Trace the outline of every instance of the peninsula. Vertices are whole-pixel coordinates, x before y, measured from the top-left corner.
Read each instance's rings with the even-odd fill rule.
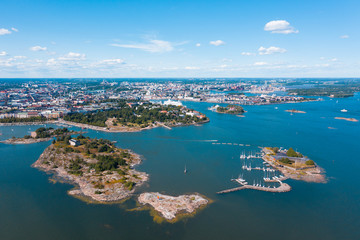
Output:
[[[160,213],[163,218],[170,222],[175,222],[178,216],[184,216],[195,213],[196,209],[205,206],[209,203],[209,200],[203,197],[198,194],[184,195],[177,196],[177,197],[161,194],[157,192],[149,192],[143,193],[137,198],[139,202],[144,205],[148,204],[153,208],[159,213]]]
[[[64,136],[74,134],[80,134],[84,132],[80,132],[70,131],[66,128],[61,128],[55,129],[51,127],[48,128],[40,127],[29,135],[25,135],[24,137],[20,138],[18,138],[14,137],[0,142],[10,144],[29,144],[47,141],[49,141],[55,137],[62,136]]]
[[[243,114],[245,112],[242,106],[231,104],[233,105],[228,105],[225,107],[220,106],[218,105],[212,106],[212,107],[208,109],[218,113],[235,114]]]
[[[280,149],[276,147],[265,147],[262,149],[264,153],[263,160],[269,164],[274,168],[278,170],[285,176],[284,179],[289,178],[297,180],[302,180],[308,182],[312,182],[325,183],[326,179],[321,168],[312,160],[298,152],[294,151],[292,148],[286,149]]]
[[[182,106],[166,105],[148,102],[136,102],[118,101],[112,109],[83,113],[71,113],[67,115],[61,120],[58,122],[80,127],[103,131],[114,132],[134,132],[162,126],[162,127],[169,128],[178,126],[193,125],[208,122],[209,120],[205,115],[197,111]]]
[[[99,139],[92,139],[80,135],[75,139],[70,136],[62,136],[53,141],[52,145],[45,149],[39,158],[32,166],[49,173],[54,173],[57,178],[75,185],[75,189],[69,191],[70,195],[77,196],[90,201],[103,203],[120,201],[130,196],[134,193],[136,187],[148,180],[148,175],[143,172],[136,171],[133,166],[141,162],[140,156],[128,150],[117,148],[109,140]]]

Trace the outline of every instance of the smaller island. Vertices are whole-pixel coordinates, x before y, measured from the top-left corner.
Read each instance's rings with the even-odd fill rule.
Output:
[[[220,105],[216,105],[211,107],[210,106],[209,110],[219,113],[233,114],[237,115],[239,114],[243,114],[245,112],[242,106],[236,105],[227,105],[226,107],[218,106]]]
[[[301,180],[311,182],[325,183],[326,179],[321,168],[312,160],[291,148],[287,149],[280,149],[277,147],[263,147],[264,156],[263,154],[263,160],[282,173],[285,177],[297,180]]]
[[[153,208],[159,213],[161,214],[161,217],[170,222],[175,222],[180,215],[184,216],[195,213],[195,211],[201,207],[206,206],[209,202],[209,200],[203,197],[198,194],[184,195],[177,196],[177,197],[161,194],[157,192],[148,192],[146,193],[142,193],[138,198],[139,202],[144,205],[148,204]]]
[[[290,110],[285,110],[286,112],[295,113],[307,113],[304,111],[302,111],[294,109],[288,109]]]
[[[350,118],[340,117],[335,117],[335,119],[349,121],[353,122],[357,122],[360,121],[354,118]]]
[[[64,136],[74,134],[81,134],[82,132],[69,131],[67,128],[61,128],[55,129],[51,127],[48,128],[40,127],[29,135],[25,135],[24,137],[19,138],[13,137],[9,139],[0,142],[10,144],[29,144],[47,141],[49,141],[55,137]]]
[[[80,135],[76,138],[71,138],[71,136],[62,136],[53,141],[52,145],[45,149],[39,158],[32,166],[49,173],[54,173],[56,177],[62,181],[68,182],[78,187],[69,191],[69,194],[91,202],[107,203],[110,202],[118,202],[131,196],[135,192],[135,187],[139,186],[148,180],[148,175],[143,172],[136,171],[133,167],[141,162],[140,156],[128,150],[122,149],[115,147],[113,143],[108,140],[102,139],[93,139]]]

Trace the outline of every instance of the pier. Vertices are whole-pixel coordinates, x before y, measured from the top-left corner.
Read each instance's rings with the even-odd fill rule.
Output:
[[[252,189],[261,191],[272,192],[289,192],[291,189],[290,185],[287,184],[280,181],[280,186],[276,188],[265,187],[259,186],[250,185],[246,185],[239,187],[228,189],[221,191],[217,192],[217,194],[223,194],[237,191],[245,189]]]

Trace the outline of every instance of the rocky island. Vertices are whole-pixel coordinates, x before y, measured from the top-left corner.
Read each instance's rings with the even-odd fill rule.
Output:
[[[298,152],[294,151],[292,148],[286,149],[280,149],[276,147],[266,147],[262,149],[264,153],[263,160],[279,171],[285,176],[284,179],[289,178],[297,180],[302,180],[308,182],[312,182],[325,183],[326,179],[322,169],[312,160]]]
[[[291,110],[285,110],[286,112],[295,113],[307,113],[304,111],[302,111],[294,109],[289,109]]]
[[[0,142],[10,144],[29,144],[47,141],[49,141],[55,137],[62,136],[64,136],[74,134],[79,134],[83,132],[80,132],[70,131],[66,128],[61,128],[55,129],[51,127],[48,128],[40,127],[29,135],[25,135],[24,137],[20,138],[18,138],[14,137]]]
[[[357,122],[360,121],[354,118],[337,117],[333,118],[335,119],[342,120],[354,122]]]
[[[209,203],[209,200],[203,197],[198,194],[184,195],[177,196],[177,197],[161,194],[157,192],[148,192],[146,193],[142,193],[138,198],[139,202],[144,205],[149,205],[153,208],[159,213],[160,213],[163,218],[170,222],[176,221],[177,217],[181,215],[187,215],[195,213],[196,209],[205,206]]]
[[[73,184],[77,187],[69,192],[70,195],[77,196],[90,201],[103,203],[120,201],[132,195],[136,187],[148,180],[148,175],[143,172],[136,171],[133,166],[141,162],[140,156],[128,150],[117,148],[110,141],[102,139],[92,139],[80,135],[75,139],[70,136],[62,136],[53,141],[52,145],[45,149],[39,158],[32,166],[42,170],[48,173],[53,173],[59,179]]]
[[[242,106],[231,104],[233,105],[228,105],[225,107],[220,106],[218,105],[212,106],[212,107],[208,109],[218,113],[234,114],[238,115],[239,114],[243,114],[245,112]]]

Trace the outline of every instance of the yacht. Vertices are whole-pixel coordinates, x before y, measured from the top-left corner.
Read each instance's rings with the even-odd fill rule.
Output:
[[[339,111],[343,112],[347,112],[349,111],[345,109],[343,109]]]

